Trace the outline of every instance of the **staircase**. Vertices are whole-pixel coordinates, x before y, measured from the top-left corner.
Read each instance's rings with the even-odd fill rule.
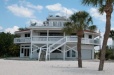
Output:
[[[32,51],[34,52],[38,50],[39,50],[38,56],[38,60],[42,59],[41,58],[42,53],[45,51],[45,60],[47,60],[48,54],[50,57],[50,53],[57,49],[65,44],[66,44],[67,38],[68,37],[64,37],[62,38],[58,41],[49,46],[47,50],[47,46],[45,45],[41,47],[36,46],[38,45],[33,45],[36,49]],[[45,47],[45,48],[44,49],[44,47]]]
[[[62,38],[58,41],[49,46],[49,51],[50,53],[62,46],[66,43],[66,37],[65,37],[63,38]]]

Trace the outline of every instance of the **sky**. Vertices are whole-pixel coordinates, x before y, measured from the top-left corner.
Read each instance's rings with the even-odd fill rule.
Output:
[[[82,10],[86,11],[92,16],[93,20],[93,24],[97,26],[98,30],[100,30],[102,36],[103,36],[105,29],[105,23],[106,21],[105,16],[105,12],[103,15],[99,14],[98,10],[97,12],[97,7],[87,6],[82,5],[81,1],[83,0],[0,0],[0,32],[9,32],[13,34],[14,32],[18,30],[18,28],[21,28],[28,27],[30,23],[30,21],[36,22],[40,24],[42,24],[42,22],[46,20],[46,18],[50,15],[55,15],[66,16],[68,17],[74,13],[80,11],[84,11]],[[111,28],[112,29],[114,29],[114,13],[112,13]],[[108,41],[108,45],[111,45],[112,44],[112,40],[110,38]]]

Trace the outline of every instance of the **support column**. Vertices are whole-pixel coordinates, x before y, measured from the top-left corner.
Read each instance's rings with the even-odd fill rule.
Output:
[[[48,45],[49,39],[48,41],[49,37],[48,39],[49,34],[49,30],[47,30],[47,48],[46,55],[46,59],[45,59],[47,62],[48,57],[47,57],[49,53]]]
[[[20,57],[22,57],[21,54],[22,56],[21,51],[22,49],[20,44]]]
[[[31,36],[30,34],[31,38],[31,51],[30,58],[32,59],[33,58],[32,55],[33,54],[32,51],[32,34],[33,30],[31,30]]]
[[[63,59],[65,62],[65,56],[66,44],[62,47],[64,47],[63,50]],[[64,33],[64,38],[65,36],[65,31]]]
[[[63,59],[65,62],[65,56],[66,44],[62,47],[64,47],[63,50]]]
[[[94,59],[94,49],[90,51],[92,51],[92,59]]]

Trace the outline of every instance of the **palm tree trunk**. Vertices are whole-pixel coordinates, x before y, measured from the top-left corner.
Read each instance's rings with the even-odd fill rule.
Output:
[[[81,68],[82,68],[82,64],[81,53],[81,38],[82,37],[78,36],[78,41],[77,45],[78,55],[78,67]]]
[[[100,59],[99,68],[98,70],[101,71],[103,70],[105,58],[106,49],[107,41],[109,37],[110,30],[111,22],[110,24],[111,17],[111,13],[108,14],[107,12],[106,17],[106,25],[105,30],[106,30],[104,35],[103,44],[102,46]]]

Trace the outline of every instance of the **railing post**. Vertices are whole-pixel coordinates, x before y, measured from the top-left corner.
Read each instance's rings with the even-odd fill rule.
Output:
[[[32,60],[32,52],[33,54],[32,49],[32,29],[31,31],[31,52],[30,57]]]

